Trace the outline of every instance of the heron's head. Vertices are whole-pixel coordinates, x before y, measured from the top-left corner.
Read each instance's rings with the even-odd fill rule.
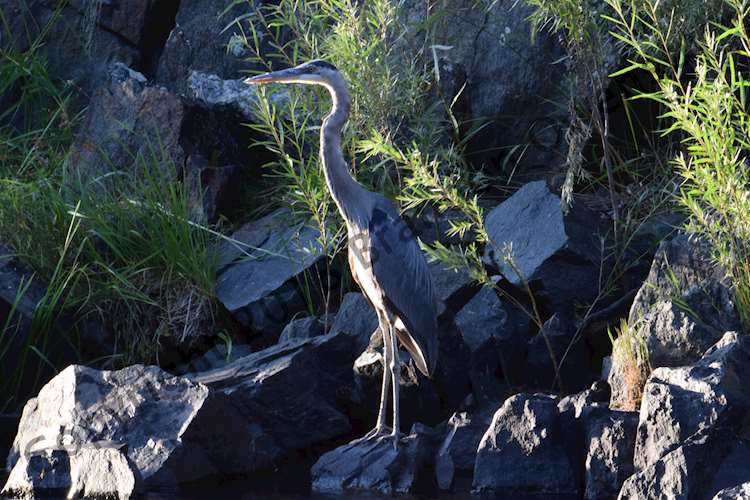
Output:
[[[315,60],[301,64],[292,68],[261,74],[244,80],[244,83],[251,85],[261,85],[271,83],[290,83],[320,85],[326,85],[335,79],[340,78],[340,74],[335,66],[323,60]]]

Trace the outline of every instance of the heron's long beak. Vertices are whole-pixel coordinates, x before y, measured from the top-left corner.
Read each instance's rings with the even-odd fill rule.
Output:
[[[243,83],[250,85],[259,85],[277,82],[278,83],[292,83],[298,80],[302,75],[304,73],[297,68],[290,68],[288,69],[261,74],[244,80]]]

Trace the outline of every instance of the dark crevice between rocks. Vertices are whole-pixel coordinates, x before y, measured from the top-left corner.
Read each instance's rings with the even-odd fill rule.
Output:
[[[156,72],[158,62],[171,32],[176,25],[176,18],[180,5],[180,0],[158,0],[152,7],[147,17],[146,23],[143,29],[144,34],[141,49],[142,57],[139,66],[135,69],[143,74],[149,79],[153,78]]]

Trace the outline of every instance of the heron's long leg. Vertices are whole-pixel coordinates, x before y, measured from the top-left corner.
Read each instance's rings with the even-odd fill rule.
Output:
[[[393,420],[392,435],[395,441],[399,439],[400,433],[399,408],[400,373],[400,361],[397,344],[397,340],[392,322],[389,322],[388,329],[389,327],[390,347],[391,351],[390,364],[391,377],[393,386]],[[397,444],[394,440],[395,445]]]
[[[384,342],[383,353],[383,376],[381,392],[381,399],[377,422],[375,430],[380,434],[386,427],[386,413],[388,397],[388,391],[391,379],[391,373],[389,366],[392,350],[387,339],[389,336],[387,332],[389,328],[385,322],[382,322],[380,327]]]

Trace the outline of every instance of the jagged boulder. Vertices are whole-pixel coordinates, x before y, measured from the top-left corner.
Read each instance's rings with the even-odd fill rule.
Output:
[[[553,311],[566,312],[577,302],[586,304],[596,297],[599,287],[600,245],[596,229],[598,217],[578,202],[566,215],[563,210],[559,196],[551,192],[543,180],[526,184],[509,198],[486,214],[485,223],[491,242],[486,247],[485,258],[497,267],[510,284],[523,288],[523,281],[527,282],[538,301]]]
[[[286,325],[279,338],[279,343],[289,342],[293,342],[318,336],[324,334],[326,327],[330,328],[336,316],[328,314],[328,316],[317,317],[311,316],[295,319]]]
[[[723,413],[738,409],[750,409],[750,396],[743,388],[743,381],[750,379],[750,340],[728,331],[718,343],[709,349],[696,365],[676,368],[658,368],[651,374],[644,389],[636,450],[636,463],[639,469],[644,469],[652,465],[661,457],[701,430],[712,427],[721,417]]]
[[[560,424],[556,398],[540,394],[519,394],[509,398],[495,414],[479,445],[474,471],[473,492],[483,495],[509,496],[536,495],[579,496],[574,466],[570,461],[564,445],[563,433]]]
[[[641,369],[646,366],[653,368],[687,365],[697,361],[705,351],[721,338],[724,332],[733,330],[738,331],[741,327],[737,311],[732,298],[731,286],[723,269],[713,263],[707,243],[695,237],[681,234],[671,240],[662,242],[654,258],[648,277],[636,296],[629,314],[628,326],[632,334],[625,338],[618,338],[613,347],[613,352],[634,351],[626,344],[634,342],[639,346],[638,354],[648,359],[636,359]],[[631,398],[632,388],[623,383],[634,370],[632,356],[619,356],[615,355],[607,377],[613,389],[611,404],[624,407]]]
[[[433,288],[435,296],[438,302],[438,317],[448,312],[452,313],[461,309],[476,291],[471,278],[467,270],[463,269],[458,270],[450,269],[443,263],[439,261],[433,261],[428,264],[429,270],[432,277]]]
[[[395,495],[415,492],[420,475],[426,475],[425,469],[431,466],[437,444],[436,433],[430,428],[416,424],[409,434],[401,439],[396,450],[392,441],[388,439],[357,440],[342,446],[321,456],[312,469],[312,490],[318,493],[331,494],[351,494],[355,492],[379,493],[385,495]]]
[[[61,444],[72,450],[102,442],[108,442],[127,447],[126,456],[143,481],[150,482],[180,469],[189,469],[175,451],[184,447],[190,448],[190,443],[183,440],[186,427],[195,424],[196,417],[208,398],[208,388],[180,377],[174,377],[155,367],[136,365],[117,371],[101,371],[73,364],[61,372],[43,387],[36,398],[32,398],[25,406],[13,447],[8,458],[8,468],[16,471],[11,476],[18,478],[29,477],[29,471],[36,467],[47,467],[59,458],[61,466],[70,467],[67,453],[55,456],[49,460],[43,457],[43,451],[56,449]],[[63,477],[75,469],[54,470]],[[31,455],[40,455],[39,462],[28,462]],[[195,450],[197,458],[203,455]],[[196,478],[188,474],[187,480]]]
[[[157,368],[137,365],[117,371],[101,371],[80,366],[71,366],[54,378],[26,406],[7,464],[17,478],[35,478],[28,457],[40,456],[34,467],[47,470],[51,467],[60,477],[73,474],[67,450],[96,447],[101,443],[121,449],[143,488],[167,487],[208,478],[231,478],[268,470],[310,447],[327,445],[351,432],[352,427],[346,414],[352,383],[351,362],[368,340],[342,332],[275,346],[246,356],[213,370],[176,377]],[[46,451],[65,450],[58,461],[48,461]]]
[[[307,225],[293,222],[290,212],[281,210],[244,226],[232,235],[232,239],[223,243],[220,252],[216,289],[218,299],[240,323],[258,333],[271,337],[274,342],[282,330],[297,314],[306,310],[302,293],[298,289],[294,279],[316,264],[323,256],[318,243],[318,231]]]
[[[658,368],[651,374],[644,390],[637,435],[635,457],[637,473],[625,482],[620,495],[622,499],[653,495],[657,492],[672,498],[709,498],[722,489],[739,484],[750,476],[750,442],[747,438],[750,403],[744,381],[748,380],[750,363],[750,343],[747,337],[728,331],[717,344],[711,347],[695,365],[675,368]]]
[[[530,318],[506,299],[501,299],[492,288],[484,287],[456,313],[455,323],[463,341],[471,355],[468,367],[474,394],[481,400],[502,401],[507,395],[508,387],[521,384],[525,379],[525,369],[524,364],[531,323]]]
[[[145,76],[121,63],[115,63],[108,67],[108,80],[95,92],[71,153],[71,182],[82,190],[98,188],[103,175],[118,171],[133,173],[139,162],[148,162],[155,160],[162,176],[166,179],[177,179],[177,167],[184,164],[185,153],[180,143],[180,139],[187,112],[181,99],[163,88],[149,85]]]

